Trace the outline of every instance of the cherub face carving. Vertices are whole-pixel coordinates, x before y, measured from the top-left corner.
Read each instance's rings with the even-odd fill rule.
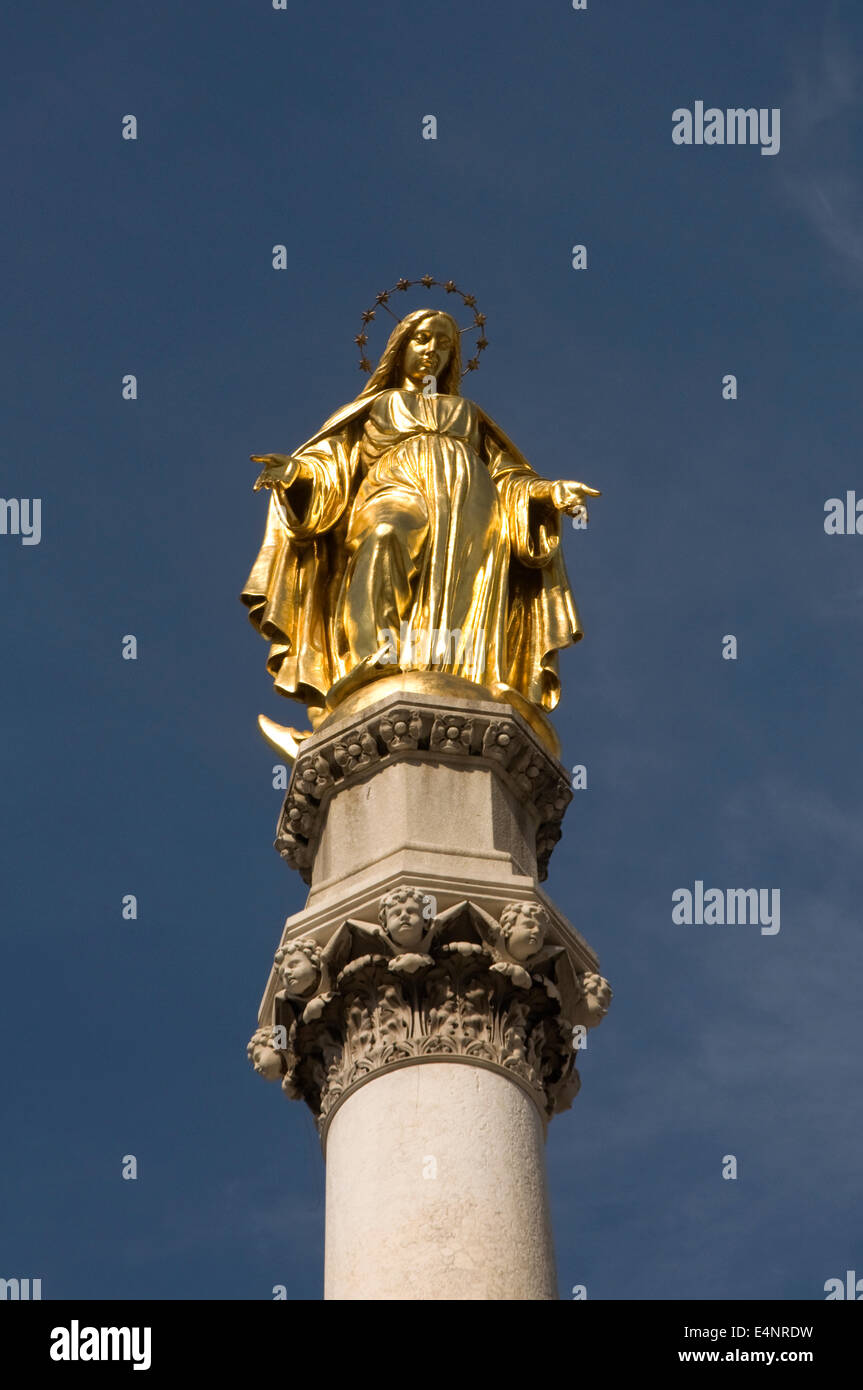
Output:
[[[500,923],[501,934],[506,951],[512,959],[521,962],[528,961],[540,951],[545,941],[548,924],[548,918],[544,909],[537,903],[513,903],[506,906],[501,914]]]
[[[255,1071],[265,1079],[276,1079],[281,1073],[282,1065],[280,1055],[272,1048],[264,1044],[259,1044],[254,1048],[252,1059]]]
[[[256,1072],[266,1080],[276,1080],[281,1074],[283,1069],[281,1054],[274,1048],[272,1032],[266,1029],[256,1031],[247,1047],[247,1052]]]
[[[287,943],[276,952],[276,963],[280,977],[288,994],[300,998],[307,998],[313,994],[319,983],[321,974],[320,951],[315,942],[301,940]]]
[[[416,950],[428,929],[428,916],[432,899],[418,889],[404,888],[393,891],[382,899],[379,914],[380,923],[394,944],[403,950]]]
[[[613,993],[608,982],[605,978],[594,972],[587,972],[581,978],[585,1005],[593,1017],[598,1021],[607,1013]]]

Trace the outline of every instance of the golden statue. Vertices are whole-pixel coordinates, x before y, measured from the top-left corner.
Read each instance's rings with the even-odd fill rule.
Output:
[[[265,538],[241,596],[254,626],[271,643],[267,665],[278,691],[305,703],[315,729],[359,690],[367,697],[369,682],[398,675],[402,689],[430,689],[430,673],[453,694],[495,698],[515,706],[549,740],[550,726],[541,711],[553,709],[560,698],[557,653],[583,635],[561,554],[561,512],[586,517],[585,497],[601,495],[583,483],[542,480],[497,424],[461,392],[460,328],[448,313],[419,308],[398,321],[366,388],[293,453],[251,456],[264,467],[254,486],[271,491]],[[290,758],[300,735],[260,717],[265,736]]]

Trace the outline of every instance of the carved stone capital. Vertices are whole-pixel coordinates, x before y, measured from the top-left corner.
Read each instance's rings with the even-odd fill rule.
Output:
[[[585,1030],[597,1025],[607,1011],[611,992],[602,976],[578,969],[565,947],[551,941],[551,924],[540,904],[519,902],[506,905],[498,921],[468,900],[435,915],[431,898],[419,888],[406,887],[382,897],[378,923],[346,921],[322,949],[309,938],[298,937],[276,954],[286,987],[274,996],[272,1020],[263,1022],[246,1049],[257,1072],[272,1081],[281,1077],[285,1093],[308,1102],[323,1133],[335,1108],[350,1093],[382,1071],[436,1060],[459,1061],[500,1070],[531,1094],[544,1118],[569,1107],[581,1084],[574,1059]],[[301,969],[305,961],[314,961],[314,972]]]
[[[506,705],[483,702],[470,705],[455,700],[432,703],[418,695],[396,695],[349,717],[328,732],[324,728],[301,746],[279,819],[275,846],[282,857],[310,884],[328,803],[340,791],[401,760],[490,767],[529,818],[535,843],[538,878],[545,879],[550,855],[561,834],[561,820],[573,795],[566,770],[547,750],[528,724]]]

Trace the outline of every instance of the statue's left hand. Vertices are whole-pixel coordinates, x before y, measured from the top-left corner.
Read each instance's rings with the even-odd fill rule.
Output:
[[[551,486],[549,500],[557,510],[572,514],[579,513],[586,514],[585,499],[589,497],[600,497],[600,491],[585,484],[574,481],[556,481]]]
[[[559,511],[567,513],[574,517],[580,517],[587,521],[587,508],[585,504],[586,497],[597,497],[601,495],[600,491],[580,482],[563,480],[552,482],[547,480],[537,479],[532,481],[530,490],[532,498],[549,504]]]

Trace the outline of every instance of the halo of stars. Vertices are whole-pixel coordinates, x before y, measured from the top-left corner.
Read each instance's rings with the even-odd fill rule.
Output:
[[[477,310],[475,297],[460,290],[452,280],[441,282],[428,274],[413,280],[401,277],[391,289],[379,292],[373,306],[363,312],[361,332],[353,338],[360,350],[359,369],[370,374],[374,367],[364,353],[368,339],[367,326],[375,320],[378,310],[383,309],[398,322],[402,321],[389,307],[390,297],[419,285],[427,289],[438,286],[448,294],[458,295],[465,307],[473,311],[473,322],[459,332],[461,333],[477,330],[479,335],[475,345],[475,354],[467,363],[462,373],[462,378],[469,372],[477,370],[480,364],[480,355],[489,344],[485,336],[486,316]]]

